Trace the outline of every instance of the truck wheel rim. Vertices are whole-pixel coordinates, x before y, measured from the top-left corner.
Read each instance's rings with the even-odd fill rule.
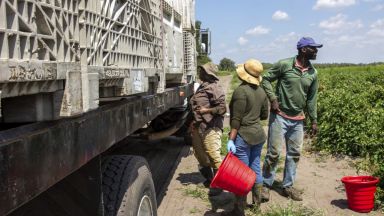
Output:
[[[149,196],[145,195],[146,196],[143,196],[140,202],[140,203],[139,207],[137,216],[153,216],[152,207],[152,205],[151,200]]]

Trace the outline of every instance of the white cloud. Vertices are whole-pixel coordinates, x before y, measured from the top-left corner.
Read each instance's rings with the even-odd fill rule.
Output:
[[[286,12],[278,10],[278,11],[275,12],[272,17],[273,20],[288,20],[289,18],[289,16]]]
[[[317,0],[316,5],[312,8],[316,10],[318,9],[327,8],[338,8],[351,6],[355,4],[357,2],[354,0]]]
[[[380,4],[376,5],[372,10],[375,11],[380,11],[384,10],[384,4]]]
[[[375,36],[384,37],[384,19],[378,19],[380,20],[376,20],[374,23],[373,22],[370,26],[371,29],[366,33],[371,36]]]
[[[363,26],[362,22],[360,20],[350,21],[347,20],[347,16],[343,14],[337,14],[336,16],[332,17],[331,16],[328,20],[324,20],[319,23],[319,27],[325,30],[324,33],[329,34],[339,34],[349,30],[355,30],[359,28],[362,28]]]
[[[249,42],[248,41],[247,39],[243,37],[239,37],[238,39],[238,43],[241,45],[244,45]]]
[[[268,34],[270,31],[271,30],[260,25],[258,26],[255,27],[255,28],[247,30],[246,33],[247,35],[251,35],[255,36],[264,34]]]
[[[280,44],[284,43],[284,44],[288,43],[292,43],[297,42],[297,41],[299,37],[299,35],[298,34],[294,32],[291,32],[285,35],[282,35],[278,36],[275,40],[275,42]]]

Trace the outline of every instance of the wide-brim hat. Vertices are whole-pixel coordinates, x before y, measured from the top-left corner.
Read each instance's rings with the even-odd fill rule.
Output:
[[[209,62],[203,65],[200,65],[199,68],[203,69],[207,74],[212,76],[216,79],[219,80],[218,76],[216,74],[218,71],[218,67],[214,64],[211,62]]]
[[[243,64],[238,65],[237,69],[236,70],[238,77],[242,80],[248,83],[256,85],[260,85],[261,80],[262,82],[262,77],[261,75],[263,71],[263,67],[261,63],[257,60],[253,59],[249,59]]]

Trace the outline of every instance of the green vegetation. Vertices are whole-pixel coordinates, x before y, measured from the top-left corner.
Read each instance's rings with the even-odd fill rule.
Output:
[[[219,67],[220,70],[233,71],[236,69],[235,62],[232,60],[228,58],[222,58],[224,59],[220,60]]]
[[[220,71],[222,70],[218,71],[217,75],[220,76],[228,76],[233,74],[235,72],[231,71]]]
[[[201,210],[196,207],[195,207],[191,209],[190,209],[189,213],[192,214],[202,213],[201,212]]]
[[[269,206],[267,210],[263,211],[259,209],[251,209],[247,211],[246,215],[249,216],[325,216],[324,212],[318,209],[314,209],[309,207],[307,207],[301,204],[295,204],[291,201],[288,205],[284,206],[280,205],[275,205]]]
[[[184,195],[189,196],[194,198],[198,198],[204,201],[208,201],[208,195],[206,189],[205,190],[204,186],[197,185],[189,185],[185,188],[183,188]]]
[[[224,156],[228,153],[226,144],[228,140],[230,129],[229,127],[224,127],[223,134],[221,138],[221,142],[222,146],[221,144],[220,154]]]
[[[320,132],[314,145],[316,150],[323,150],[333,153],[365,158],[365,162],[359,165],[359,169],[365,169],[381,179],[378,190],[376,194],[376,204],[383,204],[384,200],[384,92],[384,64],[372,64],[361,66],[348,66],[326,67],[319,69],[319,78],[320,82],[318,104],[318,119]]]

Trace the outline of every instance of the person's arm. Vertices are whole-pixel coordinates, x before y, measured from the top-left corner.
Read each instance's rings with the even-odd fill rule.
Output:
[[[206,91],[210,100],[210,103],[212,107],[209,108],[205,107],[201,107],[199,111],[200,111],[201,114],[210,113],[213,115],[223,115],[227,112],[226,111],[225,94],[221,86],[217,85],[214,85]],[[212,89],[215,88],[217,89]]]
[[[227,139],[232,140],[234,141],[236,138],[238,130],[234,128],[231,128],[230,132],[229,133],[229,138]]]
[[[270,102],[277,100],[277,96],[276,96],[272,86],[272,83],[278,79],[280,77],[281,73],[281,66],[280,62],[277,62],[262,76],[263,80],[262,79],[261,85],[265,91],[267,95]]]
[[[308,112],[312,125],[311,130],[312,128],[312,134],[315,135],[316,135],[317,131],[317,103],[318,85],[318,80],[317,75],[316,75],[309,89],[307,97],[307,106]]]
[[[227,148],[228,152],[230,151],[234,153],[236,153],[236,147],[234,143],[236,139],[237,133],[241,125],[241,120],[242,120],[246,105],[246,98],[245,94],[242,90],[238,88],[233,92],[232,99],[230,106],[231,113],[230,124],[231,129],[229,134],[229,138],[227,144]]]
[[[262,105],[260,115],[260,120],[266,120],[268,117],[269,112],[268,105],[268,100],[266,96],[265,98]]]

